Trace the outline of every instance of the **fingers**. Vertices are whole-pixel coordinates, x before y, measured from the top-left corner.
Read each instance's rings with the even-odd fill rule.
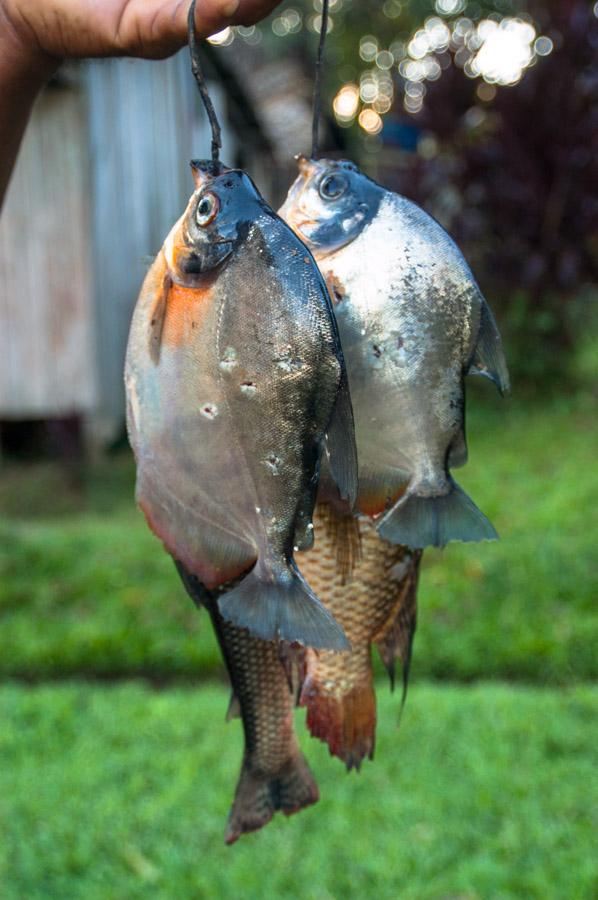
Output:
[[[29,56],[46,56],[55,64],[62,58],[126,55],[153,58],[170,56],[187,42],[187,17],[191,0],[0,0],[0,11]],[[196,0],[196,22],[198,37],[204,38],[230,25],[254,23],[270,13],[280,0]]]
[[[121,40],[113,52],[157,59],[174,53],[187,42],[187,18],[191,0],[168,0],[159,2],[143,0],[144,6],[142,13],[138,5],[139,0],[132,0],[125,12],[134,28],[126,29],[127,21],[121,21]],[[229,25],[251,25],[268,15],[281,0],[197,0],[195,11],[195,20],[198,36],[206,38]],[[138,18],[141,14],[144,18],[146,27],[139,29]]]

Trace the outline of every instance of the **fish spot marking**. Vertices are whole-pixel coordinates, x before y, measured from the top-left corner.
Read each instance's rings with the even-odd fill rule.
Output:
[[[238,365],[237,352],[234,348],[229,346],[225,350],[219,364],[220,369],[225,372],[230,372]]]
[[[328,273],[326,280],[327,285],[333,304],[336,305],[341,303],[345,299],[346,293],[345,287],[336,275],[332,273]]]
[[[257,387],[254,381],[249,380],[245,380],[241,382],[240,387],[241,393],[247,396],[252,396],[256,393]]]
[[[200,413],[207,419],[212,420],[216,418],[219,412],[217,404],[209,402],[202,405],[200,409]]]
[[[278,368],[288,373],[299,371],[304,367],[304,362],[302,358],[293,355],[292,349],[291,345],[288,345],[282,354],[274,360]]]
[[[273,475],[280,475],[280,468],[282,464],[282,459],[275,454],[274,452],[270,452],[264,459],[264,463],[265,465]]]

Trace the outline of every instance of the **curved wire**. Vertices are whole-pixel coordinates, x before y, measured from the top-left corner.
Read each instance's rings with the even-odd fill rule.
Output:
[[[321,115],[321,86],[324,51],[324,47],[328,29],[328,12],[329,0],[323,0],[321,26],[317,55],[316,61],[314,87],[313,104],[312,139],[311,158],[315,159],[318,154],[319,127]]]
[[[208,92],[199,57],[197,36],[195,22],[195,12],[196,0],[192,0],[188,14],[188,41],[191,60],[191,66],[210,125],[212,134],[211,147],[211,155],[213,164],[216,169],[219,165],[219,154],[222,146],[221,137],[221,131],[216,112]]]

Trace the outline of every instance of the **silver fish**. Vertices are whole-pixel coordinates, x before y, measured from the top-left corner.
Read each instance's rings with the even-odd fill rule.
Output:
[[[468,460],[464,426],[464,376],[469,373],[486,375],[504,393],[510,385],[497,325],[459,249],[439,224],[415,204],[371,181],[352,162],[299,159],[300,172],[280,212],[314,254],[331,292],[346,361],[354,410],[359,463],[358,511],[375,517],[379,535],[391,542],[416,548],[445,545],[449,540],[474,541],[498,537],[492,525],[451,477],[449,469],[463,465]]]
[[[196,188],[181,219],[173,227],[144,282],[131,325],[126,364],[129,437],[137,459],[137,499],[150,525],[176,560],[209,590],[237,580],[217,601],[222,618],[262,639],[282,639],[315,647],[343,649],[348,646],[342,630],[301,577],[293,560],[293,546],[308,547],[313,540],[312,518],[320,456],[326,438],[330,467],[342,493],[350,498],[356,490],[356,464],[351,407],[340,345],[328,292],[312,256],[284,222],[268,206],[244,172],[195,161],[192,165]]]

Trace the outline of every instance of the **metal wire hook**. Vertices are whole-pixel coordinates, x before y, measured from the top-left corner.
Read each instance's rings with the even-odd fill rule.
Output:
[[[209,95],[199,58],[198,43],[195,22],[195,12],[196,0],[192,0],[188,14],[188,41],[191,60],[191,66],[210,125],[212,133],[211,150],[212,163],[215,170],[220,166],[219,154],[222,146],[221,137],[221,130],[214,106]]]
[[[321,115],[321,86],[323,63],[324,47],[328,29],[328,12],[329,0],[323,0],[320,35],[317,54],[315,72],[313,103],[312,139],[311,158],[314,159],[318,156],[318,148],[319,126]]]

